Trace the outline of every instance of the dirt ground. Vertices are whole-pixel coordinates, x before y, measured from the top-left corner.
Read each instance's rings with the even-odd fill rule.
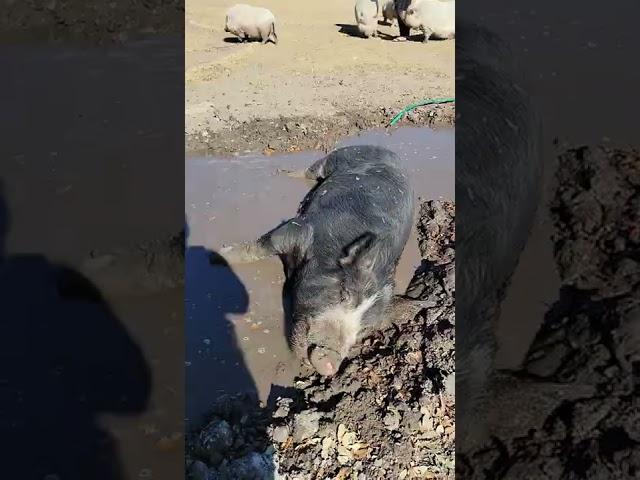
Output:
[[[555,260],[562,283],[558,300],[548,309],[543,326],[529,350],[520,373],[497,381],[493,393],[494,417],[492,421],[493,437],[489,444],[459,457],[456,475],[466,479],[569,478],[636,478],[640,469],[638,414],[638,374],[640,363],[639,297],[640,267],[637,260],[640,241],[640,154],[633,150],[619,150],[603,147],[581,147],[566,151],[560,157],[557,179],[558,187],[550,206],[554,229]],[[522,405],[528,405],[528,415],[524,416]]]
[[[221,398],[214,407],[209,423],[189,437],[187,465],[192,479],[279,479],[283,480],[397,478],[453,478],[455,443],[455,348],[454,279],[455,243],[453,202],[429,202],[422,203],[418,225],[418,241],[423,260],[408,288],[404,300],[398,300],[391,315],[393,324],[370,337],[352,351],[337,375],[327,380],[307,371],[298,377],[293,387],[272,398],[267,408],[259,408],[255,400],[242,396]]]
[[[417,34],[407,42],[390,41],[399,33],[397,26],[379,25],[380,39],[366,39],[355,36],[353,3],[340,0],[328,0],[321,2],[292,2],[285,0],[265,0],[259,3],[274,12],[279,44],[238,43],[224,31],[225,10],[236,2],[217,0],[190,0],[186,3],[185,24],[185,117],[186,151],[222,154],[269,149],[280,151],[331,147],[335,137],[356,133],[361,129],[385,126],[401,108],[418,100],[454,96],[454,57],[455,41],[433,41],[424,46]],[[421,125],[452,125],[454,117],[452,104],[426,108],[404,120]]]

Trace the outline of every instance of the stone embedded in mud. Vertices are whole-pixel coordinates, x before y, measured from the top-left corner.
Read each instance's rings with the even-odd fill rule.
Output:
[[[280,443],[284,443],[289,437],[290,431],[289,427],[285,425],[281,425],[274,428],[271,434],[271,437],[274,442]]]
[[[218,480],[218,477],[214,470],[210,469],[204,462],[200,461],[195,461],[190,468],[190,472],[191,480]]]
[[[273,414],[273,418],[284,418],[288,416],[290,411],[291,405],[294,399],[286,398],[278,398],[276,402],[277,408]]]
[[[400,425],[401,415],[397,410],[390,410],[385,416],[383,420],[385,427],[389,430],[397,430]]]
[[[321,446],[322,444],[321,457],[324,459],[328,459],[332,455],[336,448],[336,444],[335,440],[331,437],[325,437],[322,441]]]
[[[445,388],[445,392],[449,395],[455,397],[455,371],[447,376],[444,382]]]
[[[311,437],[319,430],[319,422],[322,417],[322,413],[312,410],[305,410],[296,415],[294,422],[294,427],[293,434],[294,442],[298,443]]]
[[[265,453],[261,454],[256,452],[252,452],[245,456],[234,460],[225,465],[220,468],[219,480],[275,480],[281,478],[277,472],[277,462],[273,456]]]
[[[234,441],[233,432],[229,423],[224,420],[215,419],[206,426],[202,431],[199,438],[200,447],[205,451],[215,453],[227,450],[233,445]]]

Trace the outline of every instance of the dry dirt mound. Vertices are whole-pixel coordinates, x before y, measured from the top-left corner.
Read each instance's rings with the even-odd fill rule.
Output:
[[[406,298],[397,299],[392,316],[393,324],[365,340],[344,363],[339,374],[328,380],[313,374],[296,379],[294,392],[278,400],[269,412],[248,404],[234,416],[217,407],[209,424],[202,430],[193,434],[188,441],[188,467],[194,479],[282,478],[287,479],[453,478],[455,436],[454,349],[455,343],[454,288],[454,206],[447,202],[424,202],[421,208],[419,224],[420,246],[424,260],[409,287]],[[240,405],[241,399],[225,399],[226,405]]]
[[[558,174],[560,186],[551,207],[556,231],[554,236],[556,262],[563,284],[558,302],[550,309],[525,361],[523,376],[512,378],[500,388],[494,402],[500,410],[505,424],[496,429],[493,445],[467,454],[457,464],[459,478],[541,479],[552,478],[637,478],[640,473],[640,404],[638,377],[640,368],[640,158],[639,152],[581,147],[562,154]],[[532,406],[528,416],[523,418],[523,404]],[[519,421],[509,424],[510,415]]]

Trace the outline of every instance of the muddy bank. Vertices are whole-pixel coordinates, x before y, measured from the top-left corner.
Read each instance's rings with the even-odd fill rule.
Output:
[[[380,478],[452,478],[454,462],[455,416],[454,370],[455,366],[454,263],[454,208],[452,202],[429,202],[422,203],[418,225],[419,241],[423,262],[409,285],[406,297],[398,297],[391,315],[392,325],[378,332],[356,347],[334,378],[323,379],[314,374],[302,374],[288,391],[273,392],[267,409],[246,396],[224,397],[215,404],[208,425],[187,437],[187,469],[193,479],[253,479]]]
[[[640,467],[638,416],[638,373],[640,365],[640,264],[637,259],[640,249],[640,153],[633,151],[583,147],[570,150],[560,156],[557,190],[550,206],[554,227],[555,259],[562,283],[558,301],[548,310],[543,325],[530,348],[521,373],[496,381],[494,393],[493,442],[484,448],[468,452],[457,462],[458,474],[461,478],[578,478],[636,478]],[[524,418],[522,405],[529,405],[528,415]]]
[[[282,118],[278,120],[255,119],[248,121],[231,121],[222,129],[212,130],[206,127],[195,133],[187,134],[185,138],[185,150],[190,154],[228,155],[230,154],[262,152],[268,154],[279,152],[296,152],[306,150],[321,150],[328,152],[344,137],[354,135],[366,130],[376,128],[386,128],[391,120],[402,108],[384,108],[374,111],[350,111],[327,117],[313,116]],[[455,108],[453,104],[423,106],[407,114],[396,126],[409,126],[450,127],[454,125],[455,115]]]

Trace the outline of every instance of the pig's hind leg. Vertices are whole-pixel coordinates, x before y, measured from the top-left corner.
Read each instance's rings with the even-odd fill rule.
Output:
[[[275,255],[286,255],[296,252],[301,252],[305,251],[311,240],[312,232],[312,228],[296,218],[285,222],[271,231],[254,241],[223,247],[219,252],[223,259],[229,264],[251,263]]]

